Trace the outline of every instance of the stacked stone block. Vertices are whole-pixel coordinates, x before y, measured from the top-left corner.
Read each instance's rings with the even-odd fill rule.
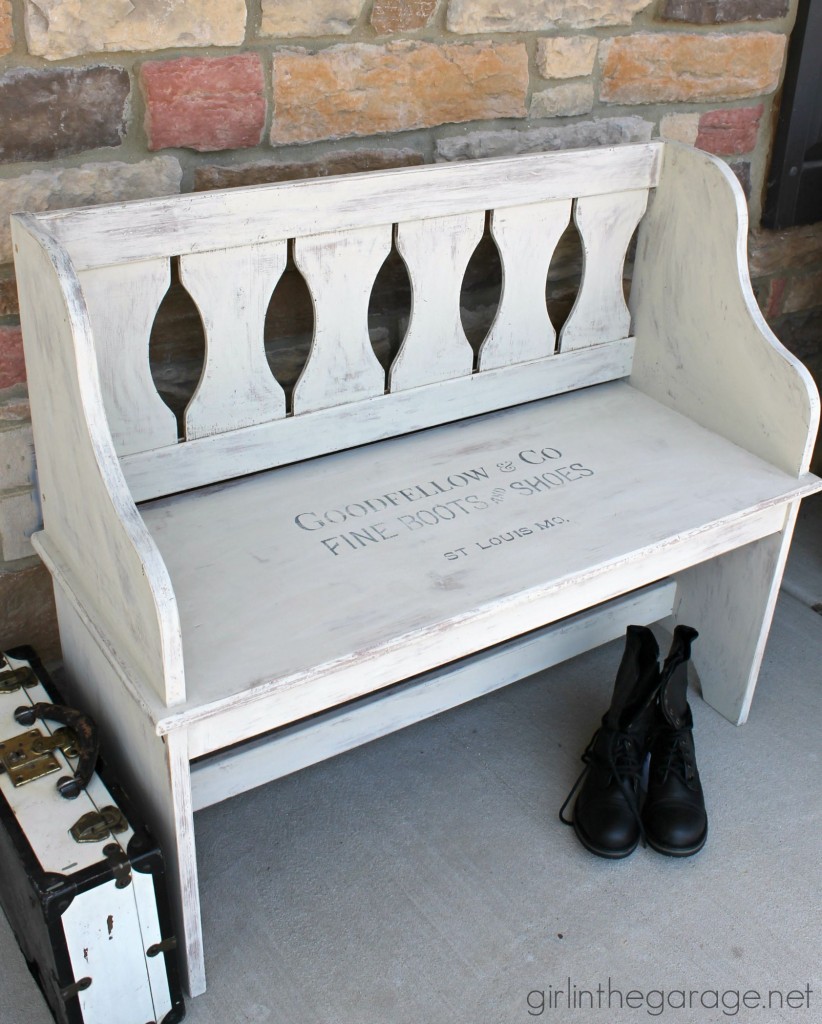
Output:
[[[0,646],[23,641],[39,643],[48,657],[57,653],[47,575],[33,555],[28,538],[39,522],[8,219],[14,210],[44,210],[197,190],[521,152],[636,142],[658,137],[694,144],[729,161],[747,190],[754,227],[758,221],[776,103],[796,0],[423,0],[0,0]],[[765,313],[809,362],[822,361],[812,339],[822,337],[822,231],[799,230],[752,235],[752,261],[758,297]],[[175,343],[196,376],[196,315],[184,293],[177,291],[158,320],[167,325],[157,379],[167,381],[169,402],[180,401],[180,380],[173,375]],[[401,334],[403,290],[401,265],[395,265],[377,281],[375,346],[395,347]],[[480,334],[496,289],[493,246],[485,246],[469,268],[468,285],[477,299],[465,313],[467,330]],[[569,232],[549,275],[548,300],[553,316],[561,318],[579,268],[579,241]],[[299,281],[290,270],[284,292],[299,295]],[[270,322],[282,319],[273,303]]]

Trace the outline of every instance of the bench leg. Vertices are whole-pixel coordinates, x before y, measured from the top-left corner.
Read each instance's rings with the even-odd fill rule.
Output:
[[[180,942],[181,958],[187,992],[193,997],[205,991],[206,981],[194,829],[192,796],[187,736],[183,729],[166,737],[169,790],[163,825],[165,835],[163,846],[166,858],[170,892],[178,907],[180,918],[178,932],[184,939]]]
[[[147,822],[163,851],[170,899],[175,921],[183,983],[190,996],[206,991],[187,738],[184,729],[163,738],[157,736],[152,723],[145,711],[125,688],[121,679],[97,645],[68,597],[56,585],[55,593],[66,677],[67,698],[93,716],[99,725],[106,760],[146,817]]]
[[[691,568],[677,577],[677,595],[674,605],[673,624],[688,624],[698,629],[700,636],[694,645],[693,658],[705,701],[736,725],[747,720],[771,623],[798,509],[796,501],[788,507],[783,530]]]

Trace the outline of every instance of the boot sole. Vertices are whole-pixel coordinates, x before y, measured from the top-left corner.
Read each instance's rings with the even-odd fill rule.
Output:
[[[602,858],[609,859],[623,859],[631,855],[636,849],[639,844],[639,839],[631,846],[623,850],[617,850],[601,848],[592,843],[582,831],[574,819],[573,824],[574,832],[581,843],[588,851]]]
[[[707,827],[699,842],[689,847],[670,847],[658,842],[650,835],[646,833],[646,838],[648,845],[652,847],[655,851],[666,856],[682,858],[692,856],[699,852],[705,845],[708,833]]]

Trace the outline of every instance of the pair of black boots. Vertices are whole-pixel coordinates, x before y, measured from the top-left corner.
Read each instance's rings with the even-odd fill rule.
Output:
[[[695,757],[692,713],[687,701],[687,664],[697,631],[687,626],[676,626],[670,651],[660,671],[658,645],[651,630],[643,626],[629,626],[610,706],[582,758],[587,766],[559,813],[565,824],[573,825],[576,835],[588,850],[604,858],[623,858],[633,853],[641,839],[663,854],[681,857],[693,855],[703,847],[707,837],[707,816]],[[579,787],[572,822],[564,817],[564,810]],[[647,790],[642,801],[642,776],[649,755]]]

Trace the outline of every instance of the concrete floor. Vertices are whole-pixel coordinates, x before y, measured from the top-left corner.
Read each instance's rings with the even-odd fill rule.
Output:
[[[608,701],[622,644],[609,645],[474,703],[200,813],[197,820],[209,991],[187,1005],[190,1024],[446,1024],[511,1024],[532,1020],[617,1023],[640,1020],[810,1022],[822,1021],[822,926],[820,736],[822,717],[822,616],[811,607],[822,600],[822,495],[806,503],[749,722],[737,729],[695,698],[693,702],[698,757],[710,813],[710,839],[699,856],[678,862],[642,848],[624,862],[607,862],[589,855],[557,818],[557,810],[581,768],[579,757]],[[0,1023],[49,1024],[50,1016],[0,916]],[[602,1008],[568,1009],[570,992],[602,988]],[[740,1008],[735,992],[773,993],[770,1010]],[[694,1008],[681,1010],[682,989]],[[630,989],[632,1008],[619,1002]]]

